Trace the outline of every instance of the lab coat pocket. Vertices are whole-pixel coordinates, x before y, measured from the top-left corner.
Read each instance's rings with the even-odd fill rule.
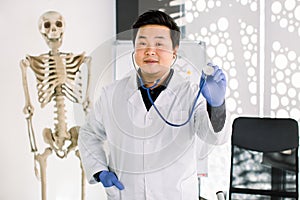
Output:
[[[120,200],[120,190],[114,186],[110,187],[108,187],[105,189],[107,196],[107,200]]]
[[[198,185],[197,174],[195,170],[190,176],[182,180],[181,185],[180,183],[181,189],[181,200],[194,200],[198,199],[197,195],[198,197],[197,191]]]

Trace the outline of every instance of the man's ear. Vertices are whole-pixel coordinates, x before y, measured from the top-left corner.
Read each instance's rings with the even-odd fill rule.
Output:
[[[173,49],[173,58],[175,59],[177,56],[177,54],[179,46],[178,45],[174,47],[176,48]]]

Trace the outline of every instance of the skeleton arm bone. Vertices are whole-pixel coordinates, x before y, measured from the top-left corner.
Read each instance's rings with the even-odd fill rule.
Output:
[[[91,68],[91,57],[87,56],[89,57],[85,57],[84,59],[84,63],[87,65],[88,69],[87,85],[86,93],[85,97],[85,101],[84,99],[82,106],[83,104],[83,108],[86,114],[88,113],[88,109],[90,104],[89,93],[90,88],[90,84]]]
[[[37,152],[36,142],[35,140],[35,136],[32,124],[32,118],[34,110],[34,108],[31,103],[29,94],[27,78],[26,73],[29,66],[29,62],[27,59],[23,59],[20,63],[22,74],[23,87],[25,95],[25,106],[23,110],[24,114],[26,114],[27,125],[28,129],[28,133],[30,141],[31,151],[33,152]]]
[[[26,114],[30,116],[32,116],[34,111],[34,107],[32,106],[29,94],[28,84],[27,79],[27,74],[26,76],[27,69],[29,66],[29,61],[26,59],[22,59],[20,63],[21,68],[22,72],[23,90],[24,88],[25,98],[25,106],[23,111],[25,115]]]

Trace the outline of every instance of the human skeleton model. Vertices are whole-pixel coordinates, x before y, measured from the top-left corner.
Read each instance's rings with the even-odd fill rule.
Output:
[[[77,55],[70,53],[65,53],[59,52],[58,48],[61,46],[65,27],[65,22],[61,14],[54,11],[50,11],[43,14],[39,20],[39,30],[50,49],[49,53],[33,56],[27,55],[25,59],[21,60],[20,64],[22,71],[23,84],[25,96],[25,102],[24,113],[26,114],[31,150],[34,154],[35,163],[38,163],[40,167],[40,174],[37,173],[37,169],[35,166],[36,175],[41,177],[42,196],[42,200],[46,200],[46,173],[47,157],[54,151],[59,158],[65,158],[73,149],[79,158],[79,153],[76,149],[78,136],[79,127],[75,126],[68,130],[67,129],[65,105],[64,102],[65,98],[75,103],[81,103],[86,114],[89,106],[89,99],[88,94],[90,74],[90,64],[91,58],[84,55],[84,53]],[[34,112],[34,108],[31,103],[30,99],[26,73],[29,66],[32,69],[36,77],[38,94],[38,100],[42,108],[51,101],[54,101],[55,111],[55,125],[54,132],[48,128],[43,129],[43,137],[45,142],[49,145],[42,154],[37,153],[37,149],[36,145],[35,136],[32,124],[32,117]],[[77,81],[77,77],[81,77],[81,73],[80,69],[83,64],[86,64],[88,72],[86,93],[84,101],[82,97],[82,84]],[[84,174],[82,169],[82,199],[84,199],[85,194]]]

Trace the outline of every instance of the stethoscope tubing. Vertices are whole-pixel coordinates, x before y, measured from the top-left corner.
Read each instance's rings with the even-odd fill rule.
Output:
[[[200,79],[199,88],[198,92],[194,100],[192,108],[186,121],[182,123],[179,124],[173,123],[169,121],[164,117],[155,104],[151,96],[150,91],[152,89],[156,87],[160,81],[166,74],[165,74],[159,79],[158,79],[155,81],[153,86],[149,87],[145,87],[145,85],[136,67],[136,64],[134,58],[134,51],[132,54],[132,61],[135,69],[138,75],[139,80],[142,88],[146,90],[148,98],[151,104],[154,108],[161,119],[167,124],[174,127],[180,127],[186,125],[191,119],[195,111],[196,105],[206,81],[206,74],[204,78],[205,79]],[[176,57],[170,68],[171,69],[176,61],[177,59],[177,55]]]

